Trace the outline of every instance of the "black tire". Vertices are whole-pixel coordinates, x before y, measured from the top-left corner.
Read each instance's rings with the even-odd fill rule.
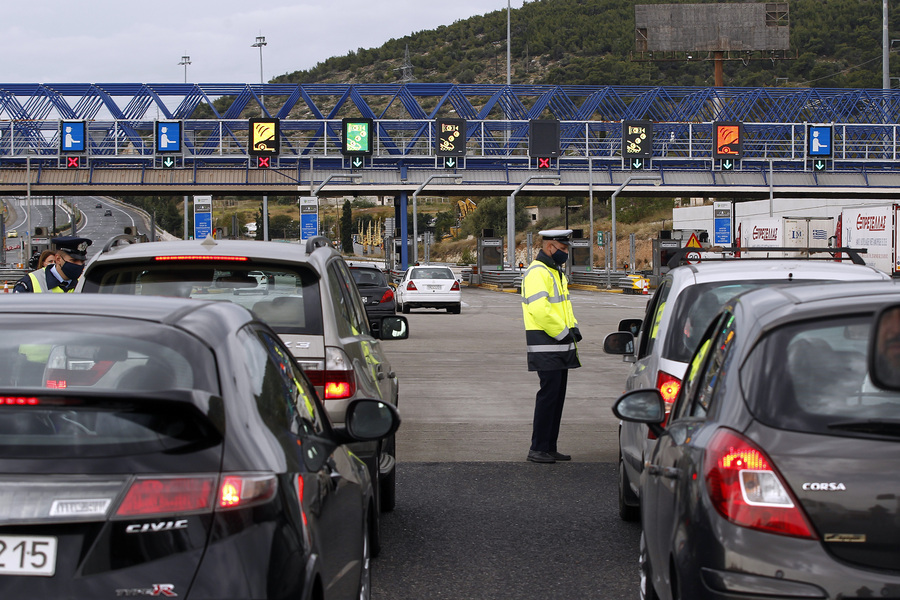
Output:
[[[622,520],[629,522],[639,521],[640,517],[640,508],[639,499],[635,498],[633,493],[627,480],[627,475],[625,471],[623,458],[620,455],[618,463],[618,493],[619,515]]]
[[[394,510],[396,503],[396,476],[397,466],[395,450],[396,446],[395,439],[392,435],[390,439],[385,441],[383,447],[382,452],[386,453],[394,459],[394,465],[389,474],[379,478],[379,490],[380,512],[390,512]]]
[[[641,600],[659,600],[659,597],[654,588],[652,582],[652,571],[646,547],[645,535],[642,531],[640,539],[640,557],[639,561],[640,569],[640,596]]]
[[[371,596],[371,559],[377,555],[374,538],[372,531],[373,523],[369,520],[374,517],[376,521],[374,525],[376,531],[378,527],[376,511],[370,510],[369,518],[366,519],[364,524],[362,557],[358,595],[359,600],[370,600]]]
[[[404,314],[409,314],[410,310],[409,306],[405,303],[401,305],[401,312]]]

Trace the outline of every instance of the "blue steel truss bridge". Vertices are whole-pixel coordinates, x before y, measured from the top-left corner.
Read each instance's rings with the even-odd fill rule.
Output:
[[[834,89],[410,84],[64,84],[0,84],[0,195],[23,194],[29,180],[34,194],[159,193],[300,194],[402,194],[434,179],[429,190],[463,194],[506,194],[533,179],[554,175],[559,182],[552,195],[585,195],[589,189],[611,191],[635,174],[659,178],[653,195],[702,195],[750,198],[799,195],[896,197],[900,188],[900,90]],[[529,132],[532,120],[559,121],[559,154],[537,168]],[[251,119],[277,118],[279,150],[263,168],[251,150]],[[464,119],[465,146],[461,157],[448,163],[437,151],[437,119]],[[362,157],[344,154],[342,119],[372,119],[372,153]],[[623,121],[652,122],[652,136],[645,158],[636,163],[623,153]],[[742,124],[741,159],[723,161],[714,151],[717,122]],[[177,123],[182,140],[176,153],[158,152],[156,126],[169,121]],[[84,121],[86,143],[77,153],[64,151],[63,123]],[[810,155],[811,127],[829,127],[831,147],[827,156]],[[531,185],[546,192],[546,185]]]

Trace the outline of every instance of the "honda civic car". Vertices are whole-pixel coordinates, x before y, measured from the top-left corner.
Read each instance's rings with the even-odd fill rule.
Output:
[[[697,346],[697,341],[715,314],[728,300],[745,291],[772,285],[792,285],[817,281],[864,281],[889,279],[888,275],[870,266],[810,259],[740,259],[724,261],[711,261],[673,268],[663,278],[649,302],[643,319],[625,319],[619,325],[619,330],[606,337],[613,344],[604,343],[604,352],[623,355],[624,361],[633,363],[625,382],[625,390],[656,387],[670,407],[679,390],[689,358]],[[654,438],[652,431],[642,424],[623,422],[619,429],[618,489],[619,513],[622,519],[632,521],[640,517],[640,489],[638,483],[648,449]]]
[[[250,311],[230,303],[175,298],[40,294],[0,301],[0,545],[0,594],[5,598],[105,598],[150,596],[213,599],[253,598],[356,599],[369,598],[372,546],[377,513],[375,494],[366,465],[345,446],[348,442],[376,441],[393,434],[400,422],[394,407],[377,399],[358,399],[347,407],[343,427],[333,426],[314,389],[277,334]]]
[[[640,544],[641,598],[658,599],[807,598],[900,598],[900,499],[896,471],[900,454],[900,286],[891,282],[853,282],[771,287],[748,292],[730,300],[700,336],[667,422],[664,398],[656,387],[629,391],[615,402],[613,412],[624,421],[648,425],[658,438],[651,443],[640,478],[642,535]],[[873,331],[881,331],[885,313],[893,316],[895,324],[884,345],[873,344]],[[880,366],[890,352],[893,366]]]

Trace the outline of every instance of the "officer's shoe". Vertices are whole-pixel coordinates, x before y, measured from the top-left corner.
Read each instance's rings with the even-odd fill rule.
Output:
[[[528,461],[539,463],[544,463],[551,464],[556,462],[556,460],[551,454],[551,453],[540,451],[529,450],[527,457]]]
[[[571,461],[571,455],[564,454],[557,451],[551,451],[547,453],[551,456],[551,457],[557,461]]]

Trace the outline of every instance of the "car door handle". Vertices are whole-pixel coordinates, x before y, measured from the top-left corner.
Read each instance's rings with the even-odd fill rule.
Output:
[[[663,477],[671,479],[678,479],[680,476],[680,469],[672,467],[667,467],[662,469],[662,473]]]
[[[662,468],[659,466],[645,461],[644,468],[650,475],[658,475],[662,474]]]
[[[386,375],[385,375],[383,367],[380,364],[376,366],[376,376],[378,380],[382,380],[384,379]]]

